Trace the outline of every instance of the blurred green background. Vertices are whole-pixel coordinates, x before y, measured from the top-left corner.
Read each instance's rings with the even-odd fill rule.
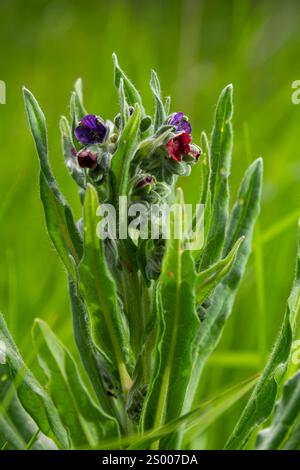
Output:
[[[25,358],[30,362],[34,361],[31,343],[30,329],[34,316],[45,318],[73,350],[71,319],[64,270],[48,239],[38,192],[38,163],[25,118],[20,87],[25,84],[37,97],[47,117],[52,164],[61,188],[79,215],[79,203],[75,186],[68,176],[61,157],[58,123],[60,115],[67,113],[70,92],[76,77],[83,77],[86,103],[88,111],[112,118],[117,112],[117,96],[113,86],[111,53],[116,50],[121,65],[139,88],[149,111],[154,108],[149,88],[149,72],[152,67],[159,72],[164,93],[173,96],[172,110],[181,110],[191,117],[194,138],[198,141],[202,128],[210,133],[215,103],[221,89],[231,81],[234,86],[235,115],[234,119],[235,141],[231,179],[233,199],[241,177],[249,162],[258,156],[264,156],[265,169],[262,211],[251,258],[232,316],[228,322],[223,340],[206,369],[203,382],[203,399],[212,397],[219,391],[256,373],[260,368],[279,327],[293,275],[299,200],[300,164],[299,152],[300,107],[291,103],[291,83],[300,77],[299,57],[300,39],[300,4],[297,0],[284,2],[239,0],[214,1],[178,0],[152,1],[52,0],[0,0],[1,27],[0,31],[1,67],[0,78],[7,83],[7,105],[0,105],[1,170],[0,175],[0,244],[1,256],[0,285],[0,306]],[[217,448],[222,446],[243,403],[242,402],[213,425],[205,437],[208,446]],[[182,183],[189,201],[197,200],[197,171]]]

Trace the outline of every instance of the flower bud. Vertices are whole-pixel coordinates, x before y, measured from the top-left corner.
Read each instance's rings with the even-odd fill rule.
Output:
[[[148,130],[152,123],[152,121],[151,117],[147,115],[141,120],[140,127],[140,131],[142,132],[146,132],[144,131]]]
[[[77,153],[77,159],[78,163],[81,168],[89,168],[94,169],[97,165],[97,152],[95,152],[87,148],[83,148],[80,152]]]
[[[154,176],[150,175],[148,175],[141,177],[136,183],[134,192],[135,194],[140,193],[147,193],[151,192],[152,189],[156,183],[156,180]]]

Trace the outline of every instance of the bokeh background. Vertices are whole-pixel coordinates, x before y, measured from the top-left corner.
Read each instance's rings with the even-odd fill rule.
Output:
[[[0,224],[0,306],[25,358],[35,367],[30,332],[33,319],[37,316],[46,319],[62,339],[73,349],[71,320],[64,270],[48,239],[38,192],[38,162],[25,118],[20,88],[25,85],[35,93],[47,117],[52,165],[64,193],[79,215],[79,203],[75,186],[68,176],[62,160],[58,124],[60,115],[67,113],[70,94],[75,79],[80,76],[84,82],[86,104],[89,111],[101,114],[104,118],[113,117],[117,111],[117,96],[113,86],[111,53],[116,50],[122,66],[138,87],[150,112],[154,108],[149,88],[149,75],[151,67],[158,71],[164,93],[173,96],[172,110],[181,110],[190,116],[197,141],[203,128],[210,133],[215,103],[222,88],[231,81],[234,86],[235,113],[234,118],[235,141],[231,180],[233,201],[240,179],[249,162],[258,156],[263,156],[265,167],[262,211],[246,276],[241,286],[233,314],[228,323],[221,343],[206,368],[203,383],[203,399],[213,397],[217,392],[254,374],[260,369],[276,335],[282,317],[294,270],[297,224],[299,214],[300,152],[299,147],[300,107],[291,103],[292,82],[300,78],[299,56],[300,40],[300,5],[299,1],[203,0],[126,1],[78,0],[0,0],[1,26],[0,30],[1,66],[0,79],[7,83],[7,103],[0,106]],[[243,404],[240,402],[209,429],[205,439],[209,447],[218,448],[223,445]],[[189,202],[197,199],[197,171],[188,179],[181,182]]]

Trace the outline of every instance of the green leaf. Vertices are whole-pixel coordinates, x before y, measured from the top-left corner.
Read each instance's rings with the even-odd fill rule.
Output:
[[[261,450],[291,449],[295,449],[299,448],[300,444],[299,425],[300,427],[300,372],[298,371],[293,377],[286,382],[283,388],[282,396],[279,402],[277,402],[273,419],[270,427],[263,430],[258,434],[256,445],[256,449]]]
[[[196,312],[194,286],[195,288],[196,276],[193,260],[190,252],[186,250],[182,252],[181,239],[171,238],[167,244],[159,284],[159,289],[161,332],[158,337],[158,343],[155,349],[159,351],[152,380],[149,386],[149,391],[147,395],[143,412],[143,425],[145,429],[155,428],[176,418],[181,414],[187,386],[189,379],[189,373],[192,362],[192,350],[194,338],[199,327],[199,322]],[[171,218],[171,227],[173,227],[175,217],[177,223],[182,217],[181,207],[178,203],[175,212]],[[169,441],[162,443],[163,448],[173,448],[175,437],[173,436]],[[182,198],[177,198],[177,203],[182,202]]]
[[[81,294],[85,301],[90,318],[91,332],[96,344],[113,368],[117,367],[123,390],[124,391],[128,390],[131,385],[131,380],[128,373],[127,368],[132,369],[132,356],[129,344],[129,340],[127,326],[119,305],[116,286],[106,262],[103,242],[97,235],[97,224],[96,213],[98,206],[97,194],[94,188],[89,184],[86,193],[84,209],[84,256],[79,268],[80,282],[79,286]]]
[[[57,448],[53,441],[40,432],[36,424],[27,412],[23,408],[15,392],[13,383],[10,378],[9,368],[5,365],[0,365],[0,443],[6,442],[6,448],[17,450],[27,449],[30,442],[30,448],[34,450],[53,450]],[[8,404],[5,410],[2,405],[5,401],[8,396]]]
[[[197,275],[196,290],[196,298],[197,304],[202,304],[206,298],[207,299],[214,289],[223,279],[230,271],[234,263],[240,246],[244,239],[244,237],[240,237],[236,242],[232,249],[227,256],[216,263],[206,270],[201,272]]]
[[[79,167],[77,160],[74,156],[72,152],[74,147],[71,128],[67,119],[65,116],[62,116],[60,120],[60,127],[62,143],[62,147],[65,163],[70,175],[79,186],[84,190],[86,186],[86,180],[85,175],[83,169]]]
[[[286,310],[280,331],[271,354],[260,379],[256,386],[233,431],[226,445],[226,449],[240,449],[245,447],[253,431],[268,418],[273,409],[277,395],[279,385],[286,371],[289,364],[291,347],[296,328],[296,324],[300,303],[300,235],[299,237],[296,264],[296,272],[294,282],[290,296],[288,300]]]
[[[115,422],[96,405],[90,396],[81,378],[74,359],[64,345],[59,341],[46,323],[41,320],[37,319],[34,324],[33,333],[34,342],[38,346],[37,350],[39,363],[48,379],[48,388],[54,403],[58,410],[63,423],[69,433],[74,447],[85,445],[92,446],[102,439],[116,435],[116,431]]]
[[[48,232],[52,241],[66,268],[72,277],[75,278],[74,269],[71,257],[78,263],[82,255],[82,245],[79,233],[75,224],[71,210],[69,206],[60,192],[48,161],[48,150],[46,126],[45,118],[37,102],[31,93],[24,87],[23,93],[26,110],[31,130],[35,143],[40,162],[41,171],[40,178],[40,188],[41,198],[43,203]]]
[[[252,388],[257,380],[257,376],[253,379],[247,380],[242,383],[230,388],[214,398],[204,402],[199,406],[188,413],[170,422],[159,427],[145,432],[142,437],[138,434],[132,434],[117,440],[110,440],[101,442],[97,447],[99,449],[118,449],[126,447],[131,450],[136,449],[147,449],[154,442],[180,430],[192,431],[193,436],[199,435],[204,432],[209,427]]]
[[[121,118],[122,128],[123,130],[130,116],[130,115],[128,103],[127,104],[124,88],[124,83],[122,78],[121,77],[118,90],[119,92],[120,114]]]
[[[170,139],[174,135],[172,131],[172,126],[167,125],[160,128],[163,132],[158,133],[153,137],[145,139],[139,144],[133,158],[132,165],[138,165],[143,158],[150,157],[153,152],[159,147],[166,144]]]
[[[104,360],[92,338],[91,331],[91,326],[84,302],[80,297],[78,292],[76,283],[69,279],[69,292],[71,301],[73,320],[73,325],[75,341],[81,357],[82,362],[89,377],[99,402],[107,413],[114,416],[116,412],[114,404],[116,399],[108,395],[109,392],[116,393],[116,388],[110,375]],[[116,420],[115,423],[116,430],[118,430],[118,425]]]
[[[166,113],[164,105],[162,101],[161,94],[161,89],[159,80],[157,75],[155,71],[153,69],[151,72],[151,77],[150,86],[155,99],[155,114],[154,129],[156,130],[163,124],[166,119]]]
[[[236,296],[240,281],[244,273],[249,255],[251,251],[251,245],[254,225],[259,212],[260,204],[262,181],[262,160],[258,159],[250,165],[245,174],[238,192],[237,199],[231,213],[223,251],[223,256],[227,256],[241,236],[246,238],[240,247],[233,265],[230,272],[220,284],[216,288],[210,300],[210,305],[207,310],[204,321],[202,322],[194,354],[194,358],[192,376],[187,395],[185,409],[188,410],[191,405],[195,407],[199,402],[200,385],[201,374],[205,363],[218,344],[222,334],[225,323],[232,311],[233,304]]]
[[[74,86],[74,90],[76,95],[76,102],[75,100],[76,108],[76,112],[79,119],[83,119],[81,118],[88,114],[85,108],[83,100],[83,92],[82,79],[78,78],[75,82]]]
[[[121,77],[123,79],[124,87],[125,94],[129,105],[134,106],[138,104],[141,111],[143,117],[144,113],[141,96],[133,84],[126,75],[120,67],[118,61],[117,56],[114,52],[113,56],[114,68],[114,78],[115,86],[119,89]]]
[[[114,176],[115,197],[122,196],[126,196],[128,191],[129,174],[130,164],[137,146],[138,134],[141,115],[140,109],[137,105],[132,115],[128,121],[119,140],[117,150],[113,156],[112,163],[112,172]]]
[[[233,113],[232,94],[233,90],[232,85],[228,85],[222,92],[217,104],[215,116],[215,121],[212,134],[211,151],[211,169],[210,182],[211,204],[211,211],[207,240],[204,251],[201,265],[202,269],[208,267],[220,257],[222,251],[225,235],[225,231],[228,215],[229,193],[229,186],[228,179],[230,172],[233,137],[232,125],[231,121]]]
[[[58,414],[57,410],[52,401],[46,392],[35,378],[30,370],[28,369],[19,353],[15,344],[8,330],[2,315],[0,313],[0,340],[5,346],[5,362],[8,366],[10,374],[10,378],[13,382],[19,399],[23,407],[36,423],[40,430],[47,436],[51,431],[56,442],[61,448],[69,448],[69,441],[67,433]],[[2,403],[5,410],[9,404]]]
[[[82,83],[81,79],[77,79],[74,85],[74,90],[71,95],[70,104],[70,111],[72,134],[73,136],[75,128],[84,116],[88,114],[84,107],[83,100]],[[79,150],[80,146],[75,139],[75,145]]]
[[[167,116],[170,112],[171,101],[171,97],[169,96],[167,96],[165,100],[164,106],[165,108],[165,112]]]
[[[232,406],[248,392],[252,389],[257,380],[256,378],[251,380],[239,387],[224,393],[215,399],[211,400],[170,422],[152,431],[146,432],[142,438],[136,440],[128,449],[147,449],[150,444],[160,439],[166,438],[171,435],[181,430],[192,431],[193,437],[200,435]],[[161,448],[165,451],[165,446]]]
[[[208,204],[208,200],[211,199],[210,190],[210,184],[211,162],[210,148],[209,145],[208,138],[205,132],[202,132],[200,142],[201,153],[198,164],[201,170],[200,177],[200,198],[199,203],[206,205]]]

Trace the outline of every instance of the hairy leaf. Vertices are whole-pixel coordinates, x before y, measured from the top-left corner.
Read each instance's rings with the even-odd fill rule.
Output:
[[[50,237],[66,268],[72,277],[75,278],[74,269],[71,257],[78,263],[82,255],[82,245],[79,233],[75,224],[70,207],[61,194],[51,170],[48,159],[48,150],[46,124],[45,118],[37,102],[31,93],[24,87],[23,92],[25,105],[30,126],[39,158],[41,170],[40,179],[40,186],[41,198],[43,203],[47,226]]]
[[[192,345],[199,326],[199,321],[196,313],[194,289],[196,280],[193,260],[189,251],[182,251],[181,241],[173,236],[167,244],[159,285],[160,314],[162,325],[162,331],[158,338],[158,343],[156,348],[159,352],[153,376],[146,399],[146,403],[143,413],[143,424],[145,429],[156,427],[175,419],[181,414],[187,386],[189,379],[189,372],[192,362]],[[168,441],[162,444],[163,448],[173,448],[175,437],[171,437]],[[181,216],[181,208],[178,203],[174,217],[178,223]]]
[[[81,378],[74,359],[64,345],[59,341],[46,323],[41,320],[36,320],[34,325],[33,332],[34,341],[38,346],[38,357],[40,365],[48,379],[48,389],[57,408],[64,425],[68,431],[74,446],[88,445],[92,446],[103,438],[115,435],[116,428],[114,421],[99,408],[94,402],[90,396]]]
[[[134,106],[138,104],[141,110],[143,117],[144,115],[141,96],[133,84],[129,79],[121,68],[120,68],[116,54],[114,52],[113,56],[114,66],[114,78],[115,86],[119,89],[121,77],[123,79],[124,87],[125,94],[129,105]]]
[[[161,89],[159,80],[157,75],[155,71],[153,69],[151,72],[151,77],[150,86],[155,99],[155,114],[154,129],[156,130],[163,124],[166,119],[166,114],[164,105],[162,101],[161,94]]]
[[[207,240],[201,265],[202,269],[208,267],[218,259],[222,251],[225,235],[225,231],[228,215],[229,193],[229,186],[228,179],[230,171],[233,138],[233,134],[231,121],[233,113],[232,94],[233,88],[229,84],[222,92],[218,101],[215,116],[215,121],[212,134],[211,151],[211,171],[210,180],[211,210]]]
[[[91,185],[88,185],[86,193],[84,209],[84,257],[79,267],[80,283],[80,291],[85,301],[88,312],[89,312],[92,336],[103,354],[114,369],[116,366],[124,391],[130,387],[131,383],[127,368],[132,369],[132,358],[129,343],[129,337],[124,318],[118,302],[116,286],[113,278],[106,263],[103,241],[97,235],[97,224],[96,213],[98,205],[97,193]]]
[[[53,450],[57,448],[53,441],[44,435],[39,429],[34,421],[22,406],[16,394],[13,383],[10,379],[9,367],[5,365],[0,365],[0,445],[2,448],[2,443],[6,442],[5,449],[24,450],[30,448],[34,450]],[[6,400],[8,400],[8,405],[4,407]]]
[[[69,441],[67,433],[62,423],[56,408],[51,399],[27,367],[19,353],[15,344],[8,330],[2,315],[0,313],[0,340],[5,346],[5,362],[8,366],[11,380],[12,380],[16,389],[18,397],[22,405],[36,423],[40,430],[47,435],[51,432],[56,442],[61,448],[69,448]]]
[[[67,119],[65,116],[62,116],[60,120],[60,127],[62,143],[62,147],[65,163],[68,170],[71,176],[78,185],[84,190],[86,186],[86,180],[85,175],[83,169],[79,167],[76,157],[73,155],[73,151],[74,147],[71,129]]]
[[[262,160],[258,159],[250,165],[245,174],[241,184],[235,204],[232,210],[223,251],[223,256],[227,256],[230,251],[240,237],[246,237],[240,247],[233,265],[230,272],[220,284],[216,288],[210,300],[210,305],[207,309],[204,321],[202,323],[194,353],[194,359],[190,385],[188,390],[186,402],[186,409],[189,409],[191,405],[195,407],[199,402],[198,392],[200,387],[201,374],[205,363],[209,356],[214,350],[219,342],[226,321],[231,312],[240,281],[244,273],[249,255],[251,251],[251,245],[254,225],[260,208],[260,204],[262,181]]]
[[[260,432],[257,438],[256,449],[271,450],[290,448],[295,449],[299,448],[300,444],[300,437],[298,429],[300,425],[300,372],[298,372],[284,384],[281,400],[277,402],[273,419],[270,427]]]
[[[108,370],[103,357],[93,341],[91,333],[91,327],[87,311],[83,299],[81,299],[75,283],[69,278],[69,291],[71,302],[73,318],[73,326],[75,339],[83,364],[93,386],[94,390],[99,402],[107,413],[113,416],[116,412],[114,404],[115,398],[110,397],[116,392],[116,387]],[[115,421],[115,427],[118,429],[117,421]]]
[[[260,379],[256,386],[233,431],[226,445],[226,449],[240,449],[245,447],[253,431],[268,418],[273,409],[277,395],[279,385],[287,369],[289,362],[292,343],[295,332],[296,324],[300,303],[300,236],[299,236],[297,257],[296,264],[296,272],[294,282],[290,296],[288,300],[286,310],[280,331],[271,354]]]
[[[206,298],[207,299],[214,289],[223,279],[230,271],[234,263],[240,246],[244,239],[244,237],[240,237],[236,242],[232,249],[227,256],[216,263],[206,270],[201,272],[197,275],[196,288],[196,298],[197,304],[202,304]]]
[[[135,110],[126,125],[118,142],[118,146],[117,150],[113,156],[112,163],[112,172],[114,177],[115,197],[122,196],[126,196],[128,191],[129,174],[130,164],[136,149],[141,115],[139,107],[137,105]]]

